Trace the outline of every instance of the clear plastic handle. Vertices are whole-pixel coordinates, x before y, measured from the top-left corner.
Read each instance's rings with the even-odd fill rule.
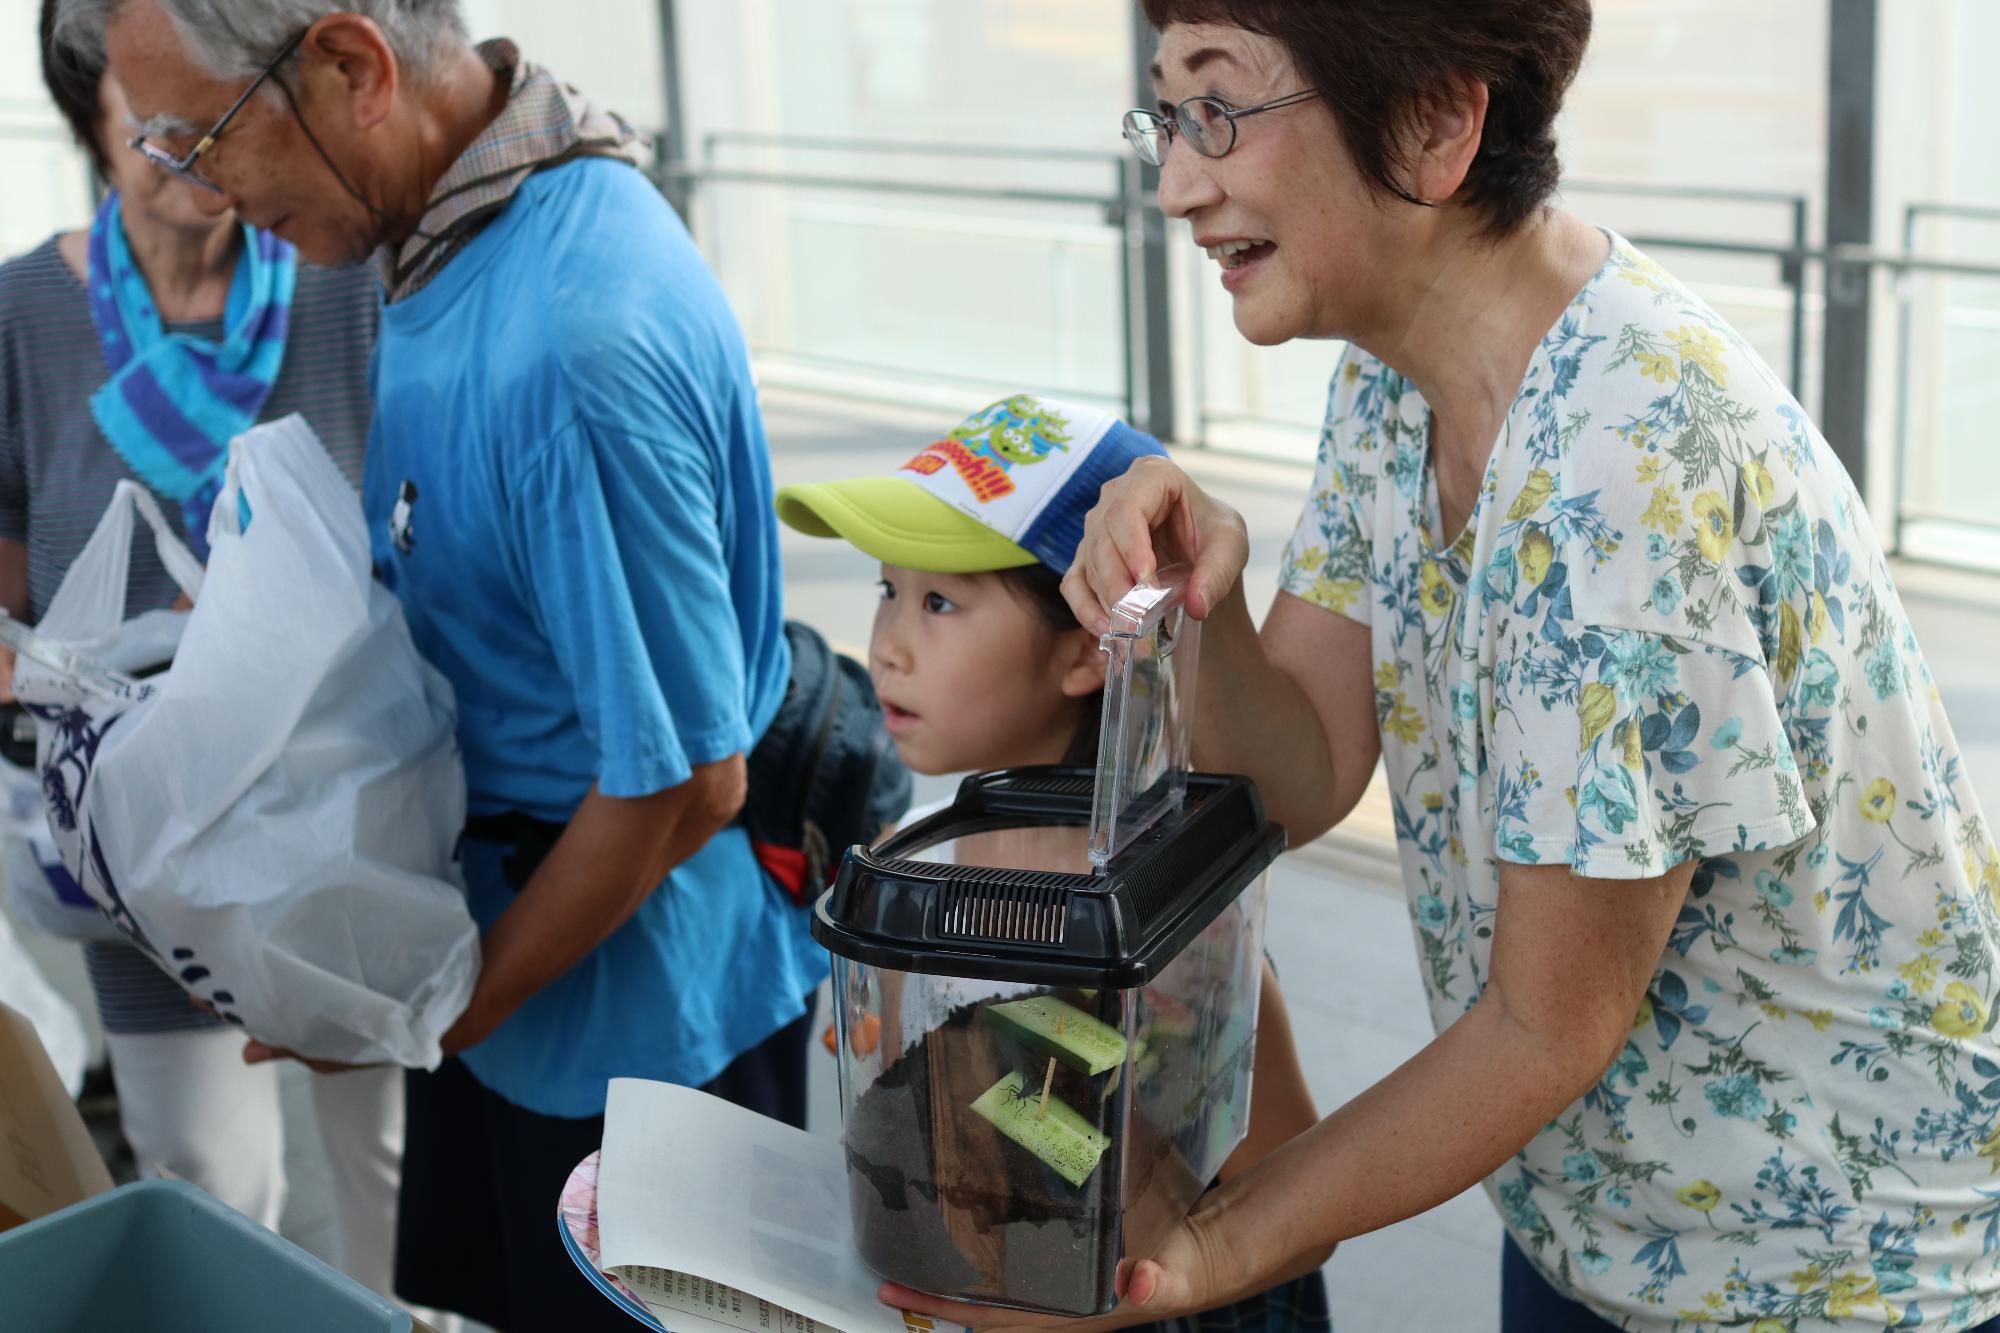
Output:
[[[115,701],[131,701],[146,697],[151,691],[151,686],[81,655],[62,645],[43,638],[26,625],[0,611],[0,645],[56,673],[84,693]]]
[[[1176,565],[1135,586],[1110,612],[1111,627],[1099,641],[1108,658],[1089,850],[1090,861],[1100,869],[1163,816],[1179,811],[1184,803],[1194,720],[1194,692],[1198,669],[1199,623],[1184,612],[1189,569]]]

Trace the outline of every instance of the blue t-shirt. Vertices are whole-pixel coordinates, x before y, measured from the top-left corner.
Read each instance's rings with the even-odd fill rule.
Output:
[[[767,449],[742,336],[722,293],[679,221],[639,171],[615,161],[585,160],[537,174],[428,287],[384,311],[373,371],[376,407],[363,494],[381,579],[402,599],[417,646],[455,686],[471,812],[567,821],[593,784],[609,797],[640,797],[685,783],[694,767],[747,751],[776,712],[789,675]],[[697,1086],[802,1013],[803,1001],[829,968],[801,913],[759,869],[743,831],[732,827],[671,873],[626,925],[463,1057],[477,1078],[512,1102],[543,1114],[578,1117],[602,1112],[609,1077],[631,1075]],[[468,837],[464,863],[473,913],[484,930],[512,903],[499,849]]]

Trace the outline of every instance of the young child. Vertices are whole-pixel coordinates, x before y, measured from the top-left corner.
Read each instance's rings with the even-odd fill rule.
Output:
[[[788,487],[777,495],[779,517],[801,533],[844,539],[881,561],[881,599],[871,637],[868,665],[902,761],[917,773],[942,774],[1045,764],[1092,765],[1096,759],[1106,664],[1096,637],[1078,623],[1059,590],[1100,489],[1142,457],[1166,453],[1155,440],[1092,408],[1018,395],[987,406],[920,452],[895,475]],[[1298,1059],[1283,998],[1267,961],[1262,979],[1250,1125],[1245,1140],[1221,1170],[1223,1181],[1242,1172],[1319,1119]],[[1318,1272],[1179,1325],[1249,1331],[1330,1328],[1323,1279]]]

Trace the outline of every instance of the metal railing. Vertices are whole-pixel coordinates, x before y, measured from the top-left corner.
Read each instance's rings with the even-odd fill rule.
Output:
[[[1788,241],[1759,243],[1730,238],[1633,232],[1625,235],[1633,244],[1647,250],[1678,250],[1701,254],[1773,259],[1778,265],[1779,284],[1788,295],[1787,389],[1804,401],[1809,301],[1806,264],[1812,255],[1808,234],[1808,199],[1803,195],[1773,191],[1591,179],[1568,179],[1561,184],[1561,193],[1710,202],[1733,205],[1774,206],[1783,209]],[[1204,442],[1216,423],[1248,423],[1316,429],[1319,422],[1279,421],[1260,416],[1214,412],[1204,386],[1197,391],[1197,437]],[[1198,317],[1192,325],[1195,350],[1193,372],[1199,381],[1206,363],[1207,321]]]
[[[1096,215],[1099,225],[1117,237],[1121,375],[1117,393],[1128,419],[1134,418],[1140,398],[1139,368],[1147,318],[1138,299],[1134,225],[1142,202],[1137,160],[1130,154],[1056,147],[1032,148],[719,130],[703,136],[698,166],[657,161],[654,175],[693,227],[697,191],[703,187],[731,184],[949,201],[1039,206],[1088,210]],[[913,179],[887,174],[852,175],[734,166],[719,161],[723,150],[734,148],[892,158],[998,161],[1104,169],[1110,176],[1110,188],[1098,191],[979,185]],[[914,367],[873,363],[865,368],[893,375],[921,376],[931,373]],[[856,365],[785,348],[786,355],[850,370]],[[1100,389],[1072,387],[1053,391],[1086,397],[1100,397]],[[720,267],[718,234],[707,236],[711,260]]]
[[[1784,208],[1789,216],[1789,244],[1782,249],[1725,239],[1635,233],[1627,238],[1635,245],[1648,250],[1680,250],[1719,255],[1768,256],[1778,260],[1780,283],[1791,295],[1788,387],[1796,397],[1804,397],[1806,330],[1808,300],[1804,256],[1809,247],[1807,198],[1802,195],[1772,191],[1597,180],[1566,180],[1560,188],[1564,194],[1587,193],[1628,197],[1702,201],[1731,204],[1772,205]]]
[[[715,131],[703,137],[699,165],[657,163],[656,176],[686,214],[692,215],[692,190],[705,186],[732,184],[962,201],[983,201],[1095,209],[1126,244],[1119,272],[1124,317],[1121,331],[1122,399],[1129,416],[1140,398],[1137,377],[1148,336],[1162,336],[1160,326],[1137,308],[1133,255],[1134,223],[1139,208],[1157,206],[1157,200],[1142,195],[1136,161],[1129,153],[1054,147],[1032,148],[741,131]],[[1783,246],[1718,238],[1634,234],[1633,242],[1648,248],[1774,258],[1780,265],[1780,283],[1790,294],[1788,388],[1803,395],[1808,297],[1806,281],[1808,202],[1804,196],[1782,192],[1573,179],[1564,183],[1565,192],[1781,206],[1787,213],[1791,241]],[[717,156],[726,148],[759,148],[788,152],[861,155],[873,158],[992,160],[1108,167],[1113,189],[1101,192],[965,185],[878,174],[852,175],[722,165]],[[881,365],[873,368],[891,374],[914,373],[913,368]],[[1203,426],[1210,420],[1205,403],[1196,403]],[[1196,322],[1197,343],[1205,336]]]
[[[1121,331],[1122,398],[1129,414],[1139,400],[1138,370],[1147,354],[1146,339],[1172,335],[1157,312],[1137,310],[1135,272],[1136,226],[1141,210],[1158,202],[1140,188],[1135,160],[1127,154],[1063,148],[1018,148],[841,137],[726,131],[705,136],[698,165],[660,163],[659,178],[671,190],[730,184],[955,201],[980,201],[1089,209],[1123,241],[1118,284],[1124,310]],[[1898,306],[1893,517],[1902,519],[1904,469],[1913,452],[1909,424],[1913,392],[1911,356],[1913,313],[1908,279],[1914,275],[2000,279],[2000,265],[1916,253],[1920,219],[1941,216],[2000,223],[2000,209],[1916,203],[1907,208],[1899,252],[1852,244],[1814,246],[1809,235],[1809,200],[1791,192],[1603,180],[1567,180],[1562,193],[1771,207],[1783,211],[1782,239],[1748,240],[1736,236],[1631,232],[1627,238],[1643,249],[1772,261],[1786,304],[1785,384],[1797,398],[1806,399],[1808,332],[1816,269],[1822,291],[1850,290],[1882,273],[1894,281]],[[903,159],[1002,160],[1033,164],[1102,167],[1110,173],[1109,188],[1101,192],[958,184],[882,174],[854,175],[726,165],[718,155],[730,148]],[[1213,421],[1240,419],[1211,413],[1204,386],[1198,386],[1196,443],[1202,443]],[[1204,319],[1192,320],[1196,374],[1203,362]],[[921,373],[910,367],[871,364],[869,368],[891,375]]]
[[[690,217],[693,194],[706,186],[737,185],[964,203],[994,203],[1086,211],[1119,242],[1117,270],[1121,310],[1118,396],[1131,417],[1141,398],[1139,378],[1149,339],[1170,335],[1162,311],[1142,311],[1137,276],[1138,221],[1157,201],[1141,188],[1136,159],[1129,153],[1054,147],[1037,148],[717,130],[703,137],[698,164],[657,161],[655,179]],[[1628,238],[1643,248],[1715,256],[1769,259],[1778,266],[1778,284],[1787,295],[1789,336],[1786,382],[1794,395],[1804,399],[1811,269],[1818,267],[1826,291],[1886,275],[1893,281],[1897,310],[1891,517],[1895,524],[1937,516],[1906,508],[1907,470],[1915,449],[1911,437],[1916,307],[1909,279],[1917,275],[2000,280],[2000,264],[1917,254],[1920,226],[1926,219],[1947,218],[2000,225],[2000,208],[1916,202],[1905,209],[1898,252],[1857,245],[1814,246],[1808,235],[1808,202],[1804,196],[1782,192],[1600,180],[1568,180],[1563,193],[1776,207],[1785,211],[1785,241],[1757,241],[1728,236],[1630,233]],[[809,172],[730,164],[722,160],[724,151],[757,149],[891,160],[980,160],[1104,170],[1108,179],[1104,190],[981,185],[919,179],[887,173]],[[60,125],[0,117],[0,140],[65,143],[69,135]],[[887,375],[929,376],[930,370],[870,362],[864,368]],[[1192,321],[1199,366],[1203,320]],[[1098,388],[1070,388],[1077,396],[1107,396]],[[810,351],[786,348],[786,353],[811,362]],[[2000,519],[1978,524],[2000,534]],[[1199,403],[1204,430],[1208,420],[1206,403]],[[709,236],[712,255],[722,238]]]

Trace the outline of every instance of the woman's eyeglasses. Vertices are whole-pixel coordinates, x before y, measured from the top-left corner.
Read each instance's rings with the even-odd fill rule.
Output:
[[[210,150],[233,118],[256,91],[298,47],[309,30],[300,30],[271,60],[220,118],[184,156],[176,157],[149,141],[142,135],[129,141],[129,146],[155,166],[198,188],[214,193],[221,193],[221,187],[199,173],[196,167],[200,158]]]
[[[1200,155],[1211,158],[1222,158],[1235,146],[1239,119],[1314,99],[1319,95],[1316,90],[1306,90],[1262,104],[1237,110],[1217,96],[1194,97],[1169,108],[1166,116],[1142,109],[1130,110],[1123,119],[1123,134],[1138,156],[1150,166],[1162,167],[1172,140],[1178,135]]]

